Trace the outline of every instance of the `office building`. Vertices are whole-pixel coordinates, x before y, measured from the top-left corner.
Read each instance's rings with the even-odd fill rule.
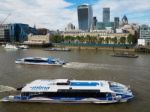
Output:
[[[28,34],[30,33],[35,34],[36,33],[36,29],[31,27],[30,28],[28,24],[16,23],[15,24],[11,24],[10,33],[10,38],[11,36],[10,41],[15,42],[22,42],[26,40],[27,40]]]
[[[92,27],[93,13],[92,6],[87,4],[83,4],[85,5],[79,5],[77,9],[78,16],[78,20],[79,28],[80,30],[89,31],[90,31],[91,27]]]
[[[106,23],[110,22],[110,8],[103,8],[103,22]]]
[[[115,29],[119,28],[119,25],[120,21],[119,17],[115,17],[114,20],[114,27]]]
[[[6,42],[10,41],[10,25],[8,24],[2,24],[4,25],[0,25],[0,41],[2,42]]]
[[[65,31],[68,31],[75,30],[75,26],[71,23],[69,23],[65,29]]]
[[[97,22],[96,27],[97,30],[106,30],[108,28],[114,29],[114,22],[106,22],[108,23],[102,22]]]
[[[10,34],[11,36],[11,41],[14,42],[21,42],[27,39],[27,35],[29,34],[29,26],[26,24],[18,23],[14,23],[16,24],[11,24]]]
[[[127,25],[128,25],[128,19],[126,15],[124,15],[122,19],[122,26]]]
[[[49,33],[50,32],[49,29],[45,28],[38,28],[37,30],[37,34],[40,35],[45,35]]]
[[[150,46],[150,27],[147,25],[142,25],[140,28],[140,36],[138,40],[138,45],[149,46]]]
[[[95,17],[93,17],[92,28],[92,30],[96,30],[97,18]]]

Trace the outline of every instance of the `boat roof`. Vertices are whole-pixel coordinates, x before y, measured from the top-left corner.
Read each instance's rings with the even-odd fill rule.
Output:
[[[73,89],[74,90],[99,90],[101,92],[114,92],[110,89],[108,81],[102,80],[93,81],[87,80],[74,80],[62,79],[58,79],[50,80],[38,79],[40,80],[31,81],[33,82],[29,83],[24,87],[23,87],[21,92],[57,92],[59,90]]]
[[[54,57],[50,56],[48,58],[44,57],[27,57],[22,59],[31,59],[42,60],[46,60],[50,59],[51,60],[56,59]]]

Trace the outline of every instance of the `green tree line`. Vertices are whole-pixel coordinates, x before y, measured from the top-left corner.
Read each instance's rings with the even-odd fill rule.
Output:
[[[71,36],[65,36],[65,37],[61,35],[53,35],[51,38],[51,42],[54,43],[88,43],[103,44],[127,44],[125,43],[130,44],[135,44],[136,40],[136,38],[132,35],[130,34],[126,37],[122,37],[118,38],[116,37],[113,38],[109,37],[103,38],[105,37],[97,37],[88,35],[84,37],[85,36],[75,36],[77,37]]]

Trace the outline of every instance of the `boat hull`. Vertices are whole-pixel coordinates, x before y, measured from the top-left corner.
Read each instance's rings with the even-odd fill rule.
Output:
[[[118,55],[111,55],[111,56],[115,57],[119,57],[132,58],[138,58],[138,56],[130,56]]]
[[[34,63],[22,62],[15,61],[16,64],[20,64],[31,65],[40,65],[51,66],[49,65],[54,66],[62,66],[64,64],[55,64],[43,63]]]
[[[102,104],[109,104],[113,103],[126,102],[130,100],[131,99],[133,98],[129,98],[120,100],[108,100],[106,99],[104,100],[96,98],[81,98],[83,99],[77,98],[65,98],[59,99],[55,98],[57,99],[49,98],[34,98],[26,100],[20,100],[14,99],[12,100],[11,98],[11,100],[7,97],[8,98],[4,98],[0,101],[3,102],[14,102],[18,103],[16,102],[20,103],[18,102],[23,103],[29,103],[27,102],[34,103],[87,103]]]

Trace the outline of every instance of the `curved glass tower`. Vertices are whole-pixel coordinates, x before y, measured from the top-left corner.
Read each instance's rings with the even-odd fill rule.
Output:
[[[78,21],[80,31],[81,30],[87,31],[91,30],[89,29],[92,28],[93,13],[92,6],[87,4],[82,4],[84,5],[79,5],[77,9],[78,17]]]

